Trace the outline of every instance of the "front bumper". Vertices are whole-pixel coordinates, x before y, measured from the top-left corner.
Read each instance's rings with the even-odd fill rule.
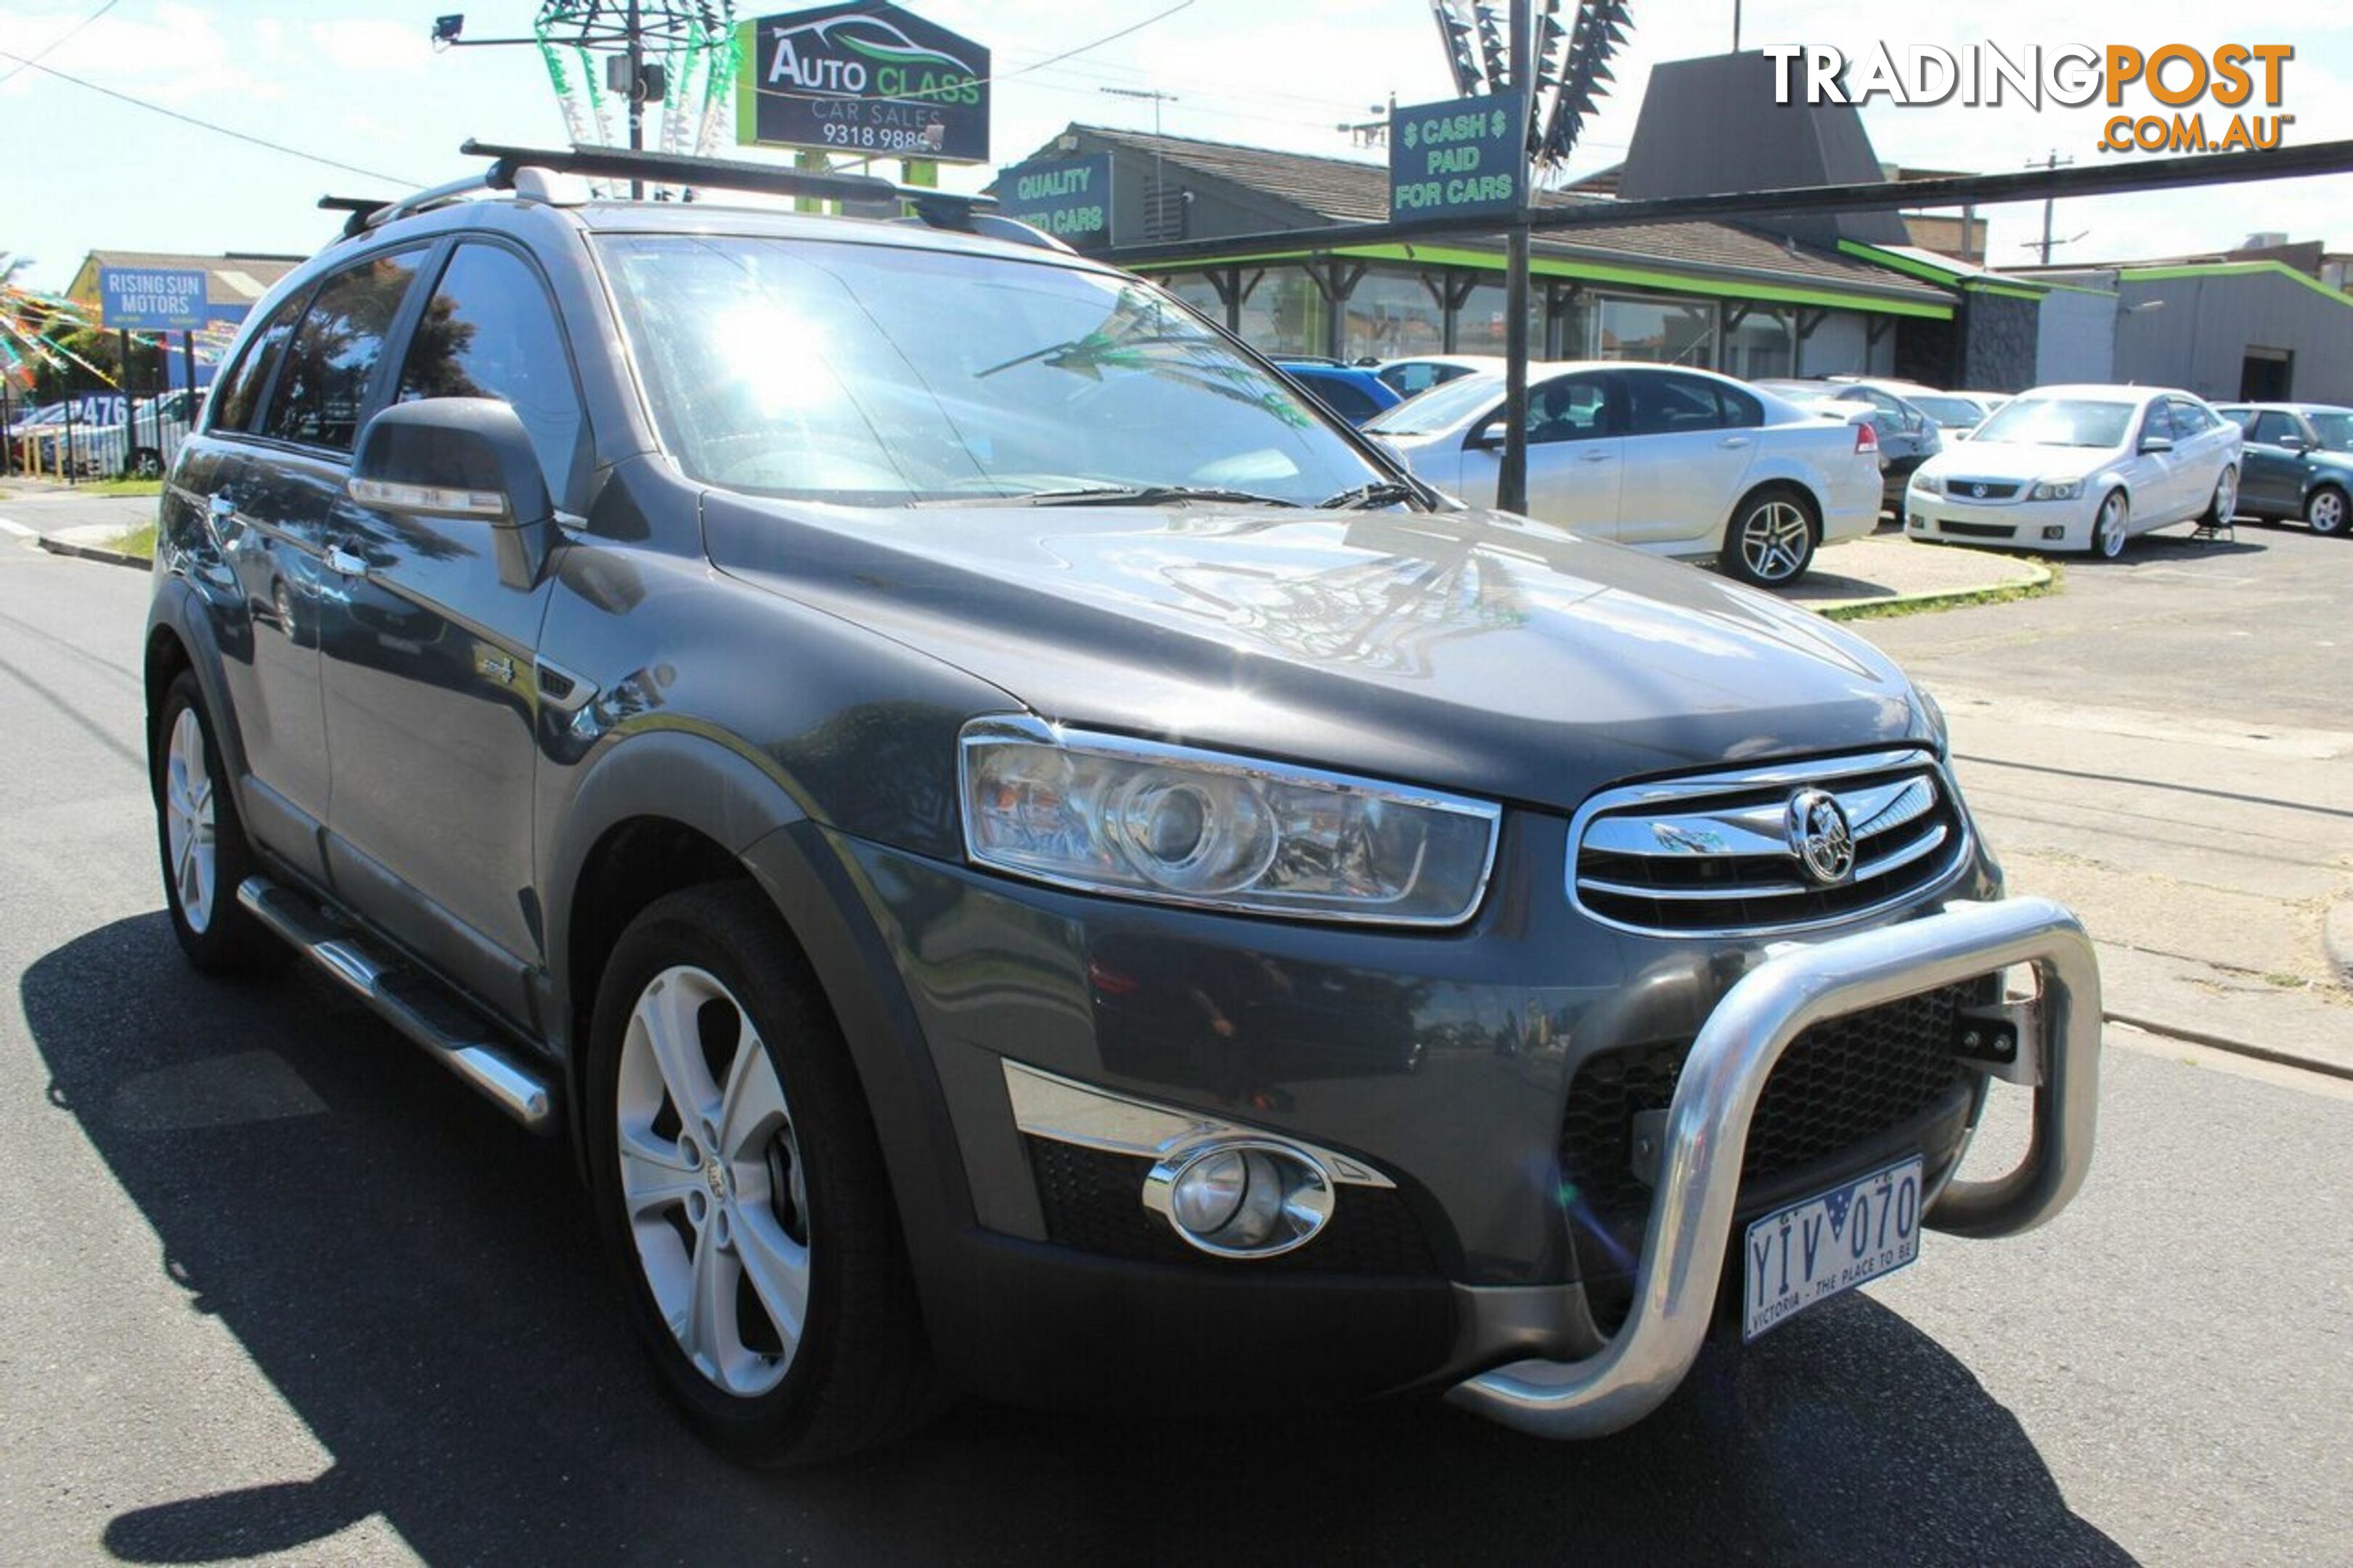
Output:
[[[2088,551],[2091,547],[2095,505],[2080,498],[2065,500],[1973,502],[1912,488],[1901,499],[1900,508],[1908,537],[1941,542],[2048,552]]]
[[[1651,1212],[1630,1315],[1600,1353],[1574,1362],[1526,1361],[1482,1373],[1457,1386],[1453,1402],[1525,1431],[1555,1438],[1602,1436],[1641,1419],[1672,1393],[1699,1354],[1722,1281],[1750,1121],[1775,1062],[1805,1028],[1823,1019],[1995,969],[2031,964],[2041,982],[2033,1028],[2021,1036],[2021,1075],[2035,1079],[2031,1144],[2020,1166],[1996,1181],[1950,1184],[1925,1216],[1929,1226],[1967,1237],[1997,1237],[2029,1229],[2059,1212],[2080,1187],[2089,1167],[2095,1112],[2100,1032],[2099,983],[2090,942],[2073,916],[2045,900],[1953,907],[1931,918],[1782,952],[1738,982],[1703,1027],[1680,1079],[1668,1119],[1662,1183]]]

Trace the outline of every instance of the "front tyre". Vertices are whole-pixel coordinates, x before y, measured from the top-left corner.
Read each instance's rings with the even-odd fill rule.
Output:
[[[177,941],[195,967],[208,974],[263,973],[282,963],[290,952],[236,900],[238,885],[259,868],[245,836],[202,694],[193,671],[183,670],[168,688],[150,739],[150,768],[168,915]]]
[[[2129,534],[2129,502],[2123,490],[2113,490],[2105,499],[2094,520],[2091,542],[2092,552],[2100,559],[2113,561],[2123,555]]]
[[[2323,486],[2314,490],[2306,504],[2305,516],[2307,524],[2316,534],[2343,538],[2348,531],[2348,506],[2347,491],[2333,486]]]
[[[933,1410],[934,1378],[881,1155],[847,1048],[805,961],[759,890],[747,884],[697,888],[657,900],[634,920],[615,947],[597,993],[591,1032],[586,1121],[598,1230],[665,1389],[707,1441],[748,1463],[807,1464],[880,1444],[915,1426]]]
[[[1743,500],[1729,522],[1721,558],[1725,570],[1735,578],[1756,586],[1777,588],[1796,582],[1810,566],[1817,545],[1813,521],[1801,494],[1789,488],[1776,486],[1759,489]]]

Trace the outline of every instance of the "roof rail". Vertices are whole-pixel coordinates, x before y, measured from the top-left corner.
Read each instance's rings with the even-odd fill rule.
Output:
[[[322,209],[348,213],[343,237],[349,238],[395,219],[438,208],[491,186],[490,175],[487,172],[414,192],[388,202],[371,205],[363,198],[322,196],[317,204]]]

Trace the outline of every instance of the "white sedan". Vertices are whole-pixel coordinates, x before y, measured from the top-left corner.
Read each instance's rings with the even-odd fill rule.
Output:
[[[1869,534],[1881,509],[1881,478],[1876,434],[1867,422],[1831,422],[1785,399],[1714,373],[1644,363],[1570,362],[1531,364],[1527,409],[1527,510],[1535,518],[1659,554],[1716,557],[1729,574],[1749,584],[1777,587],[1805,573],[1818,546]],[[1448,382],[1387,411],[1366,426],[1426,481],[1474,505],[1495,504],[1504,431],[1502,375],[1478,373]]]
[[[2089,384],[2048,386],[2023,393],[1988,418],[1966,443],[1950,447],[1915,470],[1905,499],[1906,531],[1911,538],[2046,551],[2089,551],[2106,560],[2121,555],[2130,536],[2186,521],[2227,521],[2236,510],[2242,437],[2238,426],[2188,393],[2163,388]]]

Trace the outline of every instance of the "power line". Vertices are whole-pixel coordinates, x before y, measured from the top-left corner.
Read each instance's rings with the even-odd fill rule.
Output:
[[[0,48],[0,58],[16,61],[18,69],[30,68],[112,99],[200,128],[278,153],[349,173],[412,188],[422,183],[343,163],[212,122],[101,85],[39,63],[37,57],[23,57]]]
[[[45,58],[114,7],[121,0],[103,0],[97,9],[82,18],[65,32],[5,73],[0,73],[0,84],[5,84],[29,66]]]
[[[1177,0],[1176,4],[1127,26],[1038,62],[963,84],[975,87],[989,85],[1029,74],[1091,51],[1134,33],[1190,7],[1196,0]],[[754,81],[752,91],[760,96],[830,102],[884,102],[920,100],[924,94],[850,94],[814,93],[770,87]]]

